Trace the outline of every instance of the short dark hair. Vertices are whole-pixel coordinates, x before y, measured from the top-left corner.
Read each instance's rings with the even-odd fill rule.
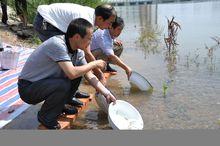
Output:
[[[124,28],[124,20],[120,17],[117,16],[115,20],[112,24],[112,28],[114,28],[114,29],[119,26],[123,28]]]
[[[115,16],[117,15],[116,11],[114,7],[108,4],[104,4],[97,6],[95,9],[95,16],[100,16],[105,20],[109,19],[112,15]]]
[[[82,18],[79,18],[72,20],[69,25],[67,29],[66,35],[65,33],[66,38],[70,38],[76,34],[78,34],[83,38],[85,37],[87,33],[87,29],[93,27],[91,23],[88,21]]]

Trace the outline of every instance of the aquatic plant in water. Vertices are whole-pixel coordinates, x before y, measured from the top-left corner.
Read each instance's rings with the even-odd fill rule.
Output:
[[[169,73],[173,72],[176,68],[177,58],[178,58],[176,46],[178,45],[177,42],[177,35],[178,29],[181,29],[180,25],[176,22],[175,23],[174,18],[173,16],[171,20],[170,21],[167,17],[168,25],[168,35],[166,38],[164,35],[164,40],[166,45],[167,51],[165,53],[165,59],[168,63],[167,68],[168,66],[168,71]]]
[[[167,93],[167,91],[171,85],[171,82],[172,84],[174,80],[170,79],[172,80],[169,79],[164,82],[163,83],[162,88],[163,92],[163,96],[166,97]]]
[[[167,90],[168,88],[168,86],[164,81],[163,83],[163,87],[162,85],[163,91],[163,95],[165,98]]]
[[[171,20],[170,21],[167,17],[168,27],[168,36],[163,38],[165,39],[164,40],[169,53],[170,55],[172,52],[176,52],[175,47],[176,49],[177,44],[178,46],[177,39],[178,29],[181,29],[181,27],[178,23],[174,21],[174,17],[173,16]]]
[[[161,41],[160,37],[163,31],[159,26],[146,25],[142,30],[141,29],[140,35],[137,41],[136,40],[136,44],[140,45],[144,50],[144,51],[148,53],[152,52],[153,54],[158,53],[161,51],[158,49],[162,48],[160,47]]]

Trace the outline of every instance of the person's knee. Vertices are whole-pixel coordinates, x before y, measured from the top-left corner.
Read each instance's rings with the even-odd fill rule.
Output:
[[[114,54],[119,57],[120,57],[121,53],[122,55],[123,50],[123,46],[121,45],[122,46],[116,45],[114,47]]]
[[[82,79],[82,77],[79,77],[70,81],[73,83],[73,82],[76,83],[80,83]]]
[[[58,84],[57,89],[58,90],[65,93],[69,92],[71,89],[71,80],[66,79],[64,80],[60,80]]]
[[[71,90],[74,90],[72,91],[77,90],[78,90],[79,87],[82,80],[82,77],[78,77],[78,78],[71,80]]]

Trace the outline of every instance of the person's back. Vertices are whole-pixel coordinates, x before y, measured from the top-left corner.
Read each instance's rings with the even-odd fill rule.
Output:
[[[61,77],[65,78],[64,72],[62,70],[57,63],[59,61],[66,60],[70,60],[69,56],[73,56],[75,54],[68,53],[67,46],[65,42],[64,36],[56,36],[49,39],[39,46],[30,56],[26,62],[23,68],[19,77],[19,79],[24,79],[33,82],[44,79],[50,77],[55,77],[59,78]],[[73,63],[77,65],[80,61],[83,61],[79,58],[83,58],[84,54],[82,50],[78,50],[76,56],[74,56],[75,60]],[[61,52],[65,52],[68,54],[64,55],[59,55],[61,54],[65,54]]]
[[[94,23],[94,9],[89,7],[71,3],[53,3],[55,4],[45,5],[40,5],[37,10],[40,14],[46,21],[54,26],[63,32],[66,32],[68,26],[71,21],[77,18],[83,18],[87,20],[92,24]]]
[[[116,12],[114,8],[110,5],[106,4],[100,5],[98,6],[94,9],[87,6],[83,6],[78,4],[68,3],[52,3],[54,4],[46,5],[39,5],[37,10],[37,14],[35,17],[33,25],[34,25],[34,28],[38,34],[41,41],[44,41],[56,35],[62,35],[66,32],[68,24],[73,20],[79,18],[83,18],[90,22],[93,26],[96,26],[102,29],[105,29],[111,26],[112,22],[114,21],[116,16]]]

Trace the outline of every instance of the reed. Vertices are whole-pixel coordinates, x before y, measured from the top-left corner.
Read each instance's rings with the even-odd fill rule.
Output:
[[[169,55],[173,53],[173,51],[175,55],[176,49],[175,51],[177,44],[178,46],[177,39],[178,29],[181,29],[181,27],[175,20],[174,22],[175,17],[172,17],[172,18],[170,21],[167,17],[168,27],[168,36],[163,38],[165,39],[164,40],[169,53]]]

